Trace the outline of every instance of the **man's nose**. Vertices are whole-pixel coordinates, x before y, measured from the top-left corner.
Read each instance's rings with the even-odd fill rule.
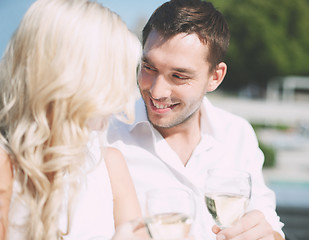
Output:
[[[162,99],[167,98],[170,96],[171,92],[171,87],[167,80],[166,80],[164,76],[160,75],[158,75],[153,79],[152,84],[150,89],[150,93],[153,99]]]

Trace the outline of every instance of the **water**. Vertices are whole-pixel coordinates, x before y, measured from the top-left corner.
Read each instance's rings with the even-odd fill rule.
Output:
[[[271,181],[266,184],[275,192],[277,201],[277,206],[282,207],[287,207],[308,208],[309,210],[309,182],[295,182],[275,181]]]

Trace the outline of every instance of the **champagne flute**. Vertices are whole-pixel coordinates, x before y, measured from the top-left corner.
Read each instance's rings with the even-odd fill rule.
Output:
[[[191,193],[183,189],[177,188],[168,188],[164,189],[159,189],[151,190],[146,193],[146,211],[147,217],[145,222],[150,235],[154,239],[167,240],[180,239],[184,239],[188,237],[190,232],[191,227],[195,214],[195,203]]]
[[[244,214],[249,203],[251,195],[251,177],[248,172],[230,169],[221,169],[210,169],[207,175],[205,185],[205,201],[208,209],[214,220],[218,226],[222,229],[233,226]]]

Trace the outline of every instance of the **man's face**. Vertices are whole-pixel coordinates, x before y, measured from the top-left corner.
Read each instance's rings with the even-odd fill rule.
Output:
[[[201,42],[196,34],[192,34],[188,35],[183,33],[177,35],[167,40],[162,38],[158,32],[152,31],[149,35],[145,44],[143,53],[142,66],[138,81],[141,94],[144,100],[149,121],[156,127],[163,128],[170,128],[183,123],[198,113],[204,95],[207,91],[207,86],[212,76],[209,72],[210,64],[205,60],[208,53],[208,47]]]

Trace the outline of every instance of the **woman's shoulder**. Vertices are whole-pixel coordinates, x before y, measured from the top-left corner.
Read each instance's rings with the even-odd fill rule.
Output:
[[[124,161],[124,157],[122,153],[117,148],[111,147],[104,147],[103,154],[103,156],[106,162],[113,162],[111,163],[119,162],[117,163],[122,162]]]
[[[124,156],[119,150],[113,147],[104,147],[103,153],[103,157],[107,168],[110,175],[114,174],[113,173],[118,175],[125,171],[127,171],[127,167]]]

